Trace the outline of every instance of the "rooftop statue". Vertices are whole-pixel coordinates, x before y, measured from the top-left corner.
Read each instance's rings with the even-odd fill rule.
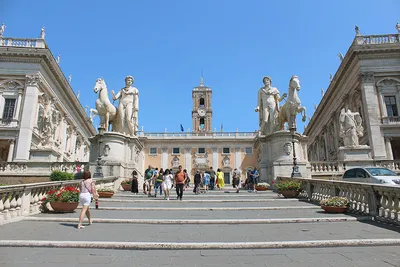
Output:
[[[1,38],[4,34],[5,30],[6,27],[4,23],[2,23],[2,25],[0,27],[0,36]]]
[[[280,94],[278,89],[271,86],[272,81],[270,77],[267,76],[263,78],[264,87],[259,88],[258,97],[258,104],[254,111],[259,112],[259,123],[261,134],[264,135],[270,134],[278,130],[278,121],[279,103],[287,96],[284,94],[280,98]]]

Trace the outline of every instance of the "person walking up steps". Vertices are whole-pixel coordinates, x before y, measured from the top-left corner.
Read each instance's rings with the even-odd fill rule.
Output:
[[[84,171],[83,177],[83,181],[81,181],[80,186],[80,192],[79,196],[80,202],[82,206],[81,212],[79,218],[79,222],[77,226],[78,230],[79,229],[85,228],[82,225],[85,213],[89,221],[89,225],[93,224],[92,223],[91,215],[89,209],[90,204],[92,195],[93,195],[93,198],[97,200],[98,198],[99,197],[95,187],[95,182],[91,179],[91,175],[90,171]]]
[[[151,186],[152,180],[154,176],[154,172],[151,165],[149,165],[147,169],[145,171],[144,182],[143,186],[143,190],[144,194],[148,194],[150,197],[151,193]]]
[[[216,179],[216,174],[214,170],[213,171],[213,167],[210,167],[210,172],[209,170],[210,176],[210,190],[214,190]]]
[[[182,167],[183,166],[179,165],[178,170],[179,171],[175,173],[174,182],[176,188],[177,198],[178,199],[182,200],[183,192],[183,190],[187,177],[186,173],[183,172]]]
[[[162,186],[163,178],[164,173],[163,168],[160,168],[159,174],[158,172],[155,176],[155,198],[157,195],[157,190],[158,188],[161,196],[162,194],[162,190],[163,190]]]

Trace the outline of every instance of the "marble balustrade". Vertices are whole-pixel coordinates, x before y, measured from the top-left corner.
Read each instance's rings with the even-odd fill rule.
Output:
[[[19,219],[24,216],[40,213],[40,206],[42,202],[41,200],[46,197],[46,193],[50,190],[56,189],[65,186],[79,187],[80,180],[73,180],[71,181],[48,182],[40,183],[26,184],[6,186],[0,186],[0,225],[7,222],[17,219]],[[105,177],[103,178],[95,178],[96,183],[96,187],[102,188],[103,187],[112,187],[116,190],[115,182],[119,180],[115,177]]]
[[[315,179],[278,177],[278,182],[284,180],[294,180],[302,182],[302,191],[298,197],[306,198],[309,201],[317,203],[324,199],[334,196],[346,197],[350,202],[349,211],[358,214],[370,215],[377,221],[381,221],[400,225],[399,214],[400,216],[400,207],[399,203],[400,197],[400,187],[376,184],[336,181]]]

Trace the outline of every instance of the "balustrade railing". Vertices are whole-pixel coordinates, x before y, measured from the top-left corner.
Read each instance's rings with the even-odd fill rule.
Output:
[[[330,162],[326,161],[317,161],[313,162],[310,162],[311,170],[311,175],[315,175],[319,174],[324,175],[334,175],[339,176],[347,169],[345,162],[334,161]],[[384,167],[397,172],[400,172],[400,160],[376,160],[371,163],[371,161],[366,161],[364,164],[361,160],[359,163],[359,166],[369,166]]]
[[[85,166],[90,163],[86,162],[0,162],[0,175],[6,175],[19,176],[26,175],[31,176],[29,175],[40,176],[46,176],[50,175],[52,171],[57,170],[64,171],[72,173],[78,172],[84,170]]]
[[[0,225],[7,222],[18,219],[24,216],[40,213],[40,208],[42,201],[42,199],[46,197],[46,193],[50,190],[57,189],[67,185],[75,187],[79,186],[80,181],[61,181],[59,182],[51,182],[27,184],[6,186],[0,186]],[[115,187],[113,182],[118,179],[115,177],[107,177],[103,178],[95,178],[97,188],[98,187],[103,187],[106,185]]]
[[[382,117],[382,124],[400,124],[400,116],[392,116],[390,117]]]
[[[142,137],[146,137],[167,138],[202,138],[206,137],[213,138],[218,137],[216,138],[223,137],[248,137],[252,138],[257,136],[258,132],[198,132],[200,133],[194,132],[152,132],[144,132],[140,131],[139,133],[138,131],[138,136]]]
[[[43,39],[35,38],[12,38],[0,37],[0,46],[22,47],[37,48],[46,48],[46,44],[44,40]]]
[[[285,180],[294,180],[302,182],[302,193],[298,196],[305,198],[310,201],[319,203],[322,200],[334,196],[346,197],[351,202],[348,210],[353,213],[362,214],[373,216],[375,220],[388,222],[396,224],[400,224],[399,216],[400,214],[400,207],[399,203],[400,199],[400,187],[375,184],[361,183],[338,181],[321,180],[317,179],[295,178],[278,177],[278,182]]]
[[[336,161],[326,162],[328,161],[323,161],[321,162],[310,162],[311,168],[311,172],[330,173],[335,173],[343,171],[343,166]]]
[[[363,36],[363,44],[380,44],[395,43],[399,42],[399,35],[393,34],[389,34],[387,35],[379,35]]]

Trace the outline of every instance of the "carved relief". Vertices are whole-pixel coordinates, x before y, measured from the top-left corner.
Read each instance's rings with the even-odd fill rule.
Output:
[[[111,149],[109,145],[107,144],[106,144],[103,149],[103,152],[104,156],[108,156]]]
[[[33,74],[31,75],[26,75],[26,80],[28,85],[33,86],[37,86],[41,81],[41,77],[37,74]]]
[[[364,82],[374,82],[374,73],[372,72],[361,72],[360,75],[361,80]]]
[[[291,153],[292,148],[292,144],[290,142],[286,142],[283,146],[283,151],[286,155],[290,155]]]
[[[178,168],[180,164],[179,161],[179,159],[176,155],[172,160],[171,162],[172,168]]]
[[[39,99],[40,106],[39,107],[38,125],[39,135],[41,139],[39,147],[52,147],[54,144],[59,145],[61,140],[58,140],[58,136],[56,135],[56,131],[61,121],[61,114],[57,109],[55,105],[55,100],[49,98],[42,94]]]
[[[222,166],[225,167],[229,167],[230,165],[230,158],[227,156],[225,156],[222,161]]]
[[[200,168],[208,168],[209,165],[208,154],[206,151],[204,154],[195,153],[194,156],[193,163],[195,167]]]

